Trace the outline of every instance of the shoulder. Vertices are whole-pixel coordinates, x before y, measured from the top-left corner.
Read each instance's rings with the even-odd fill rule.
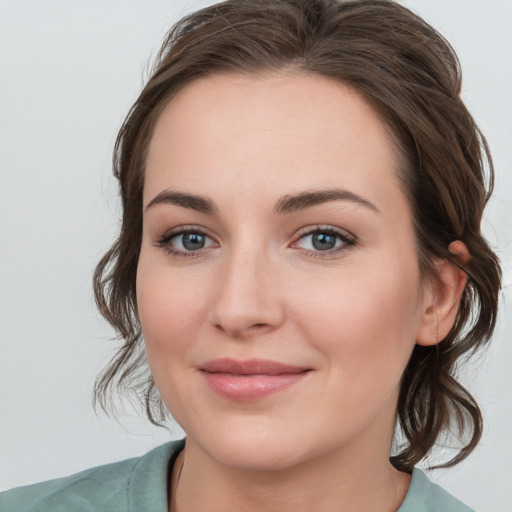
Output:
[[[403,503],[398,512],[474,512],[474,510],[464,504],[438,485],[431,482],[425,474],[420,470],[415,468],[413,472],[411,484],[409,490]]]
[[[169,461],[183,449],[183,440],[161,445],[143,456],[92,468],[70,476],[13,489],[0,494],[0,511],[5,512],[70,512],[88,512],[108,510],[112,512],[143,510],[158,512],[167,510],[167,475]]]

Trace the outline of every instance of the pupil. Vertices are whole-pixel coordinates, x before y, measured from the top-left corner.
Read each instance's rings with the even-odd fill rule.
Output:
[[[336,240],[333,235],[318,233],[313,235],[313,246],[318,250],[327,250],[331,249],[335,247]]]
[[[195,250],[203,248],[205,242],[204,240],[204,236],[200,234],[188,233],[183,235],[183,245],[186,249],[191,250]]]

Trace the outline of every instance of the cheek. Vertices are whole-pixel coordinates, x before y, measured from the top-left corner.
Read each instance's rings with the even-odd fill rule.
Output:
[[[414,347],[420,309],[419,276],[414,267],[389,262],[386,266],[383,262],[380,266],[370,265],[341,272],[324,283],[317,281],[309,283],[308,289],[298,289],[303,297],[296,302],[297,308],[294,316],[300,323],[300,328],[324,355],[330,366],[346,375],[350,382],[361,381],[365,375],[369,378],[388,378],[396,382],[400,377]]]
[[[176,360],[176,356],[183,352],[192,339],[193,333],[190,326],[199,325],[199,319],[203,313],[202,301],[203,297],[191,283],[182,273],[172,272],[149,255],[145,254],[143,249],[139,262],[137,274],[137,299],[139,319],[141,323],[149,361],[153,374],[158,373],[160,366],[167,366]]]
[[[197,337],[197,331],[204,313],[204,294],[197,293],[197,281],[192,282],[179,272],[172,271],[151,255],[147,257],[142,250],[137,273],[137,290],[138,312],[144,338],[148,362],[153,378],[165,405],[179,425],[186,425],[187,413],[193,406],[192,396],[194,392],[190,387],[190,361],[194,360],[194,352],[197,348],[194,341]]]

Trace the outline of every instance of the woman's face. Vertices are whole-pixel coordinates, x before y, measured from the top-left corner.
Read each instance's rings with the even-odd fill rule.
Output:
[[[157,123],[148,154],[144,193],[143,236],[137,276],[138,308],[151,370],[164,402],[188,436],[188,443],[215,461],[233,468],[283,469],[328,454],[374,455],[390,449],[401,375],[409,359],[425,311],[432,299],[420,280],[411,212],[397,177],[398,159],[384,124],[363,99],[347,87],[318,76],[276,74],[264,77],[214,76],[190,83],[168,104]]]

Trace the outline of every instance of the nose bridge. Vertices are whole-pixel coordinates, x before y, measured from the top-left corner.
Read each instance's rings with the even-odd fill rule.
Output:
[[[224,252],[218,271],[214,301],[211,313],[211,321],[218,328],[235,337],[244,337],[253,332],[273,329],[283,321],[283,306],[280,302],[276,283],[276,264],[271,261],[268,249],[263,243],[255,241],[254,237],[247,236],[240,239]]]

